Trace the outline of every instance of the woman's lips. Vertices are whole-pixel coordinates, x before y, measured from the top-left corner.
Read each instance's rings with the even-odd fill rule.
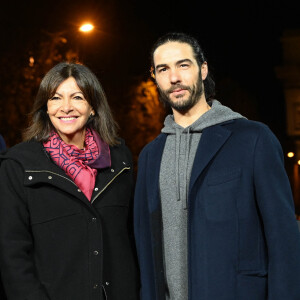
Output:
[[[70,116],[66,117],[59,117],[59,120],[65,123],[70,123],[74,122],[77,118],[76,116]]]

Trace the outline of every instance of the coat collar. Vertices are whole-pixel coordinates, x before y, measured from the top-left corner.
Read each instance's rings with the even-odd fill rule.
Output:
[[[66,174],[63,170],[52,161],[40,142],[33,141],[29,142],[23,142],[11,148],[4,154],[0,156],[0,159],[12,159],[18,162],[22,167],[24,171],[24,186],[33,186],[41,183],[50,184],[71,194],[90,206],[90,203],[83,193],[79,189],[76,185]],[[120,146],[110,147],[111,153],[112,164],[110,168],[100,170],[101,176],[97,176],[96,182],[98,191],[102,191],[113,178],[123,170],[128,170],[132,169],[132,163],[125,151],[119,151],[119,148],[124,146],[122,141]]]
[[[230,136],[232,132],[225,126],[221,126],[232,122],[227,122],[222,124],[218,124],[204,129],[198,146],[192,169],[189,191],[191,191],[197,180],[206,167]],[[159,185],[159,177],[161,161],[164,148],[167,136],[166,134],[160,134],[152,143],[150,148],[147,169],[147,190],[149,202],[149,207],[150,213],[160,208]]]
[[[217,125],[215,126],[209,127],[203,130],[203,131],[198,147],[194,161],[192,170],[191,175],[190,186],[190,190],[192,189],[197,179],[201,174],[209,163],[213,158],[219,150],[231,135],[231,131],[224,126]]]
[[[148,174],[146,179],[147,181],[147,185],[150,189],[147,189],[148,193],[149,205],[150,212],[154,211],[160,206],[159,195],[159,177],[161,161],[164,148],[167,136],[166,134],[160,134],[153,142],[151,151],[149,151],[149,158],[147,168]]]

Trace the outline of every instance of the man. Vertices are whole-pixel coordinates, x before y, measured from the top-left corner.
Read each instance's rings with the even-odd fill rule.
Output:
[[[214,91],[214,83],[209,74],[208,65],[199,44],[194,38],[182,33],[172,33],[160,38],[152,49],[152,70],[162,101],[171,107],[173,114],[166,117],[162,133],[153,141],[144,148],[140,155],[135,198],[135,235],[141,273],[141,300],[160,300],[164,299],[181,300],[300,300],[300,237],[295,217],[294,206],[289,182],[284,167],[281,146],[268,127],[258,122],[250,121],[213,99]]]

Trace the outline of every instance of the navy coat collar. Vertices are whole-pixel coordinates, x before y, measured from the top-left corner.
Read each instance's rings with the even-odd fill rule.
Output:
[[[191,176],[189,190],[191,192],[195,183],[206,167],[230,136],[231,132],[225,125],[234,121],[230,121],[212,126],[204,129],[199,143],[194,161]],[[148,172],[147,177],[147,190],[149,202],[149,211],[152,212],[160,208],[159,185],[159,175],[162,156],[167,136],[167,134],[161,134],[153,141],[152,146],[154,148],[149,151],[149,158],[147,168]]]

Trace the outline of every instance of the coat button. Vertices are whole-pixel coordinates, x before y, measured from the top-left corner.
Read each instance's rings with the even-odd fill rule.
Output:
[[[48,179],[51,180],[52,178],[52,176],[48,176]]]
[[[93,190],[98,191],[98,188],[97,187]]]
[[[96,250],[92,252],[94,253],[93,254],[96,256],[100,253]]]
[[[97,283],[93,285],[93,288],[96,289],[100,286],[98,285]]]
[[[114,172],[114,169],[111,169],[111,172]]]
[[[76,191],[81,192],[81,190],[79,189]]]
[[[104,283],[108,286],[110,283],[109,282],[106,282]]]
[[[123,162],[124,165],[126,165],[126,162]]]
[[[31,176],[29,176],[28,179],[31,180],[34,178]]]

